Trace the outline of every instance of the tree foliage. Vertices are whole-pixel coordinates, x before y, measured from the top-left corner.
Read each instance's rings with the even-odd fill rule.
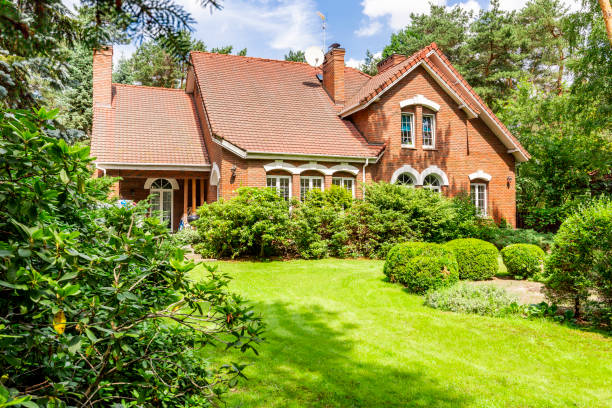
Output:
[[[287,61],[302,62],[306,62],[305,55],[304,51],[300,50],[292,51],[294,50],[289,50],[288,54],[285,54],[284,59]]]
[[[157,218],[147,218],[146,204],[128,208],[104,202],[113,179],[91,179],[89,147],[78,144],[71,146],[47,133],[56,111],[49,112],[41,108],[34,114],[27,111],[3,111],[0,124],[0,231],[0,370],[3,374],[0,386],[0,397],[12,404],[21,399],[24,406],[109,406],[116,404],[132,406],[206,406],[219,400],[220,395],[241,376],[244,364],[211,365],[202,361],[202,349],[208,345],[218,345],[243,351],[251,350],[260,341],[263,325],[246,301],[227,291],[228,277],[209,266],[202,281],[192,281],[188,276],[195,264],[184,260],[182,251],[167,246],[167,231]]]

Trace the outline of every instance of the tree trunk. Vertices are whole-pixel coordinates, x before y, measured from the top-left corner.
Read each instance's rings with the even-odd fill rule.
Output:
[[[574,317],[575,319],[579,319],[580,317],[580,300],[578,296],[576,296],[574,300]]]
[[[609,41],[612,47],[612,8],[609,0],[599,0],[599,3],[602,10],[603,15],[607,33]]]

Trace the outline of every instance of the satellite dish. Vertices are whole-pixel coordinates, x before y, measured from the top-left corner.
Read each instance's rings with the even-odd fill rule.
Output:
[[[321,49],[316,46],[312,46],[305,50],[305,58],[308,64],[314,67],[318,67],[319,66],[323,63],[324,55]]]

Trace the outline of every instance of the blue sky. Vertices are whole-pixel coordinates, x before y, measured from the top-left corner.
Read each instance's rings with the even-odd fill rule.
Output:
[[[276,0],[222,0],[223,10],[211,10],[200,6],[198,0],[174,0],[191,13],[196,22],[194,26],[194,35],[210,47],[229,45],[233,45],[238,49],[247,48],[249,56],[282,59],[289,49],[304,49],[313,45],[322,46],[323,40],[320,20],[316,11],[323,13],[327,18],[326,43],[339,42],[346,50],[346,60],[348,65],[357,66],[363,59],[367,49],[375,53],[380,52],[389,41],[391,33],[399,30],[409,22],[411,12],[426,13],[429,9],[429,2],[425,0]],[[430,0],[436,4],[450,7],[457,6],[476,11],[489,6],[489,0]],[[501,7],[509,10],[521,8],[528,0],[500,0]],[[133,52],[135,45],[115,46],[115,63],[122,55],[127,56]],[[580,0],[565,0],[566,4],[574,8]],[[68,4],[73,4],[79,0],[63,0]]]

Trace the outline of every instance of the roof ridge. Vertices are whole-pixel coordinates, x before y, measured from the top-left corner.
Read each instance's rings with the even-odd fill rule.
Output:
[[[345,65],[345,68],[348,68],[368,78],[369,79],[373,78],[372,77],[371,75],[367,74],[359,69],[357,68],[351,67],[347,65]]]
[[[283,63],[294,64],[305,65],[311,67],[307,62],[292,61],[277,59],[259,57],[249,56],[245,56],[229,54],[224,54],[216,53],[205,51],[191,51],[190,54],[196,53],[197,54],[204,54],[222,56],[227,57],[231,57],[257,60],[271,62],[279,62]],[[316,66],[312,68],[317,68]]]
[[[174,88],[160,87],[152,86],[138,85],[132,84],[116,83],[112,83],[112,85],[117,86],[129,87],[136,88],[150,89],[168,91],[180,91],[185,92],[185,90],[181,88]]]

